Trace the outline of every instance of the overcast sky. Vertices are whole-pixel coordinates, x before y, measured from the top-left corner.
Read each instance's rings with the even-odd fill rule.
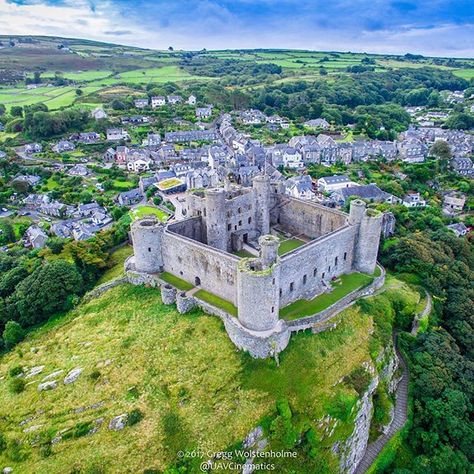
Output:
[[[176,49],[274,48],[290,48],[403,54],[407,52],[441,56],[474,57],[474,0],[258,0],[67,0],[0,0],[0,34],[27,34],[75,37],[160,49],[172,46]]]

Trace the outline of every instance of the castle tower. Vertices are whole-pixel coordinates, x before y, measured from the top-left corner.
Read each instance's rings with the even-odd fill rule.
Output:
[[[226,220],[225,197],[226,195],[224,189],[218,188],[215,188],[205,191],[206,201],[205,205],[206,211],[207,244],[212,247],[225,251],[227,251],[227,240]]]
[[[131,233],[134,251],[135,269],[140,272],[151,273],[158,273],[163,271],[163,259],[161,246],[164,227],[162,223],[158,220],[150,217],[134,221],[131,226]]]
[[[265,175],[254,177],[253,183],[253,187],[255,199],[255,214],[256,230],[262,235],[269,234],[270,230],[270,192],[271,194],[270,178]]]
[[[381,212],[373,209],[366,209],[365,203],[360,200],[355,200],[351,202],[349,224],[358,226],[358,231],[356,235],[354,253],[354,261],[353,265],[355,270],[365,273],[371,274],[375,271],[382,227],[382,220],[383,216]]]
[[[237,287],[238,317],[239,321],[245,328],[255,331],[267,331],[275,328],[279,320],[279,292],[280,268],[278,256],[278,239],[270,234],[260,237],[261,253],[259,258],[248,258],[240,260],[237,270]]]
[[[278,237],[269,234],[260,237],[258,241],[260,246],[260,259],[262,263],[262,268],[266,269],[271,267],[276,261],[278,256],[278,248],[280,244]]]

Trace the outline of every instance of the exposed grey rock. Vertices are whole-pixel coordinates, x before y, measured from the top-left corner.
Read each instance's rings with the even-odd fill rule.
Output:
[[[42,381],[46,381],[49,380],[54,379],[60,375],[65,371],[61,369],[51,373],[43,378]]]
[[[60,435],[59,435],[55,437],[51,440],[51,444],[53,445],[57,444],[62,440],[62,436]]]
[[[353,432],[341,447],[340,471],[344,473],[351,474],[355,471],[359,463],[363,457],[368,443],[373,404],[372,400],[372,396],[379,383],[379,377],[375,374],[367,390],[358,402],[358,411],[355,419]]]
[[[111,419],[108,426],[109,430],[116,431],[123,430],[121,429],[125,428],[128,416],[127,414],[121,414]]]
[[[13,468],[11,467],[5,467],[3,470],[3,474],[9,474],[13,472]]]
[[[25,378],[29,378],[37,375],[41,373],[43,370],[45,366],[35,366],[28,371],[25,377]]]
[[[29,427],[24,429],[23,432],[25,433],[29,433],[37,430],[43,426],[42,424],[38,425],[33,425]]]
[[[55,389],[58,385],[58,382],[55,380],[51,381],[45,382],[44,383],[40,383],[38,386],[38,391],[46,391]]]
[[[76,369],[71,370],[64,379],[64,384],[70,384],[76,381],[79,376],[83,370],[83,368],[74,368]]]

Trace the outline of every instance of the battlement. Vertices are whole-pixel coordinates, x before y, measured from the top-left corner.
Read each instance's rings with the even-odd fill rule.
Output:
[[[300,299],[310,299],[328,289],[330,280],[344,274],[357,271],[372,274],[375,268],[381,230],[382,215],[359,200],[352,201],[349,214],[280,194],[270,183],[267,176],[255,178],[252,188],[231,189],[215,188],[189,195],[186,205],[187,218],[164,224],[150,217],[134,222],[131,229],[134,251],[134,275],[143,274],[142,282],[163,271],[171,274],[228,302],[237,307],[237,316],[224,323],[230,337],[238,347],[247,349],[257,357],[269,355],[276,340],[279,352],[288,344],[289,334],[285,324],[279,318],[279,309]],[[288,236],[298,236],[301,246],[280,256],[280,247]],[[248,258],[236,256],[249,251],[256,256]]]

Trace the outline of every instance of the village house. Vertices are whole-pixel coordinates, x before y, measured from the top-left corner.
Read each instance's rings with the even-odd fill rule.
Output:
[[[26,231],[24,238],[25,244],[34,248],[42,248],[45,246],[48,239],[48,235],[37,225],[31,225]]]
[[[107,140],[110,141],[114,141],[127,140],[129,137],[127,131],[122,128],[108,128],[106,132]]]
[[[208,106],[204,107],[197,107],[195,113],[197,118],[201,119],[204,118],[208,118],[212,116],[212,108],[211,106]]]
[[[143,156],[137,156],[127,161],[127,170],[135,173],[139,173],[147,171],[150,169],[150,165],[152,161],[152,160],[142,155]]]
[[[410,192],[412,193],[409,193],[403,197],[402,204],[406,207],[410,208],[421,207],[425,207],[426,205],[426,201],[421,198],[420,193]]]
[[[466,198],[463,194],[454,192],[447,193],[444,197],[443,202],[443,212],[448,215],[454,215],[461,212],[463,209],[465,204]]]
[[[285,148],[282,155],[282,159],[284,167],[292,169],[298,169],[304,168],[304,164],[302,160],[302,156],[300,152],[295,148],[289,146]]]
[[[286,180],[285,184],[285,194],[297,198],[307,200],[311,200],[315,198],[315,194],[313,190],[313,185],[311,177],[307,175],[298,176],[292,177]]]
[[[261,124],[266,121],[266,117],[264,113],[259,110],[254,109],[251,109],[243,111],[240,114],[240,120],[241,120],[243,124],[250,125],[256,125]]]
[[[304,122],[304,126],[308,127],[309,128],[318,128],[322,129],[327,130],[330,126],[329,122],[322,118],[317,118],[319,119],[314,119]]]
[[[42,151],[42,145],[38,143],[32,143],[30,144],[26,144],[24,148],[24,152],[28,154],[41,153]]]
[[[67,171],[67,174],[71,176],[75,176],[86,177],[92,174],[92,173],[88,168],[88,167],[82,164],[79,164],[75,165]]]
[[[465,225],[464,223],[455,223],[453,224],[447,225],[447,228],[456,234],[457,237],[461,237],[466,235],[467,234],[469,230]]]
[[[151,102],[152,108],[155,108],[160,107],[166,105],[166,98],[163,96],[154,96],[151,98]]]
[[[427,146],[418,139],[416,138],[408,138],[398,143],[398,149],[400,156],[402,160],[408,163],[420,163],[424,161],[427,154]]]
[[[134,100],[134,104],[135,108],[141,109],[145,108],[149,105],[149,101],[148,98],[139,98]]]
[[[167,98],[168,103],[172,105],[175,105],[181,103],[183,99],[182,98],[181,96],[177,95],[168,95]]]
[[[468,157],[457,157],[452,160],[450,164],[454,171],[461,175],[470,177],[474,176],[474,166],[472,160]]]
[[[132,190],[124,192],[119,193],[117,197],[117,202],[122,206],[130,206],[139,202],[142,200],[142,195],[141,190],[137,188]]]
[[[186,102],[187,102],[188,105],[195,105],[197,100],[197,99],[192,93],[188,98]]]
[[[393,195],[382,190],[374,184],[370,184],[368,185],[359,185],[342,188],[335,191],[331,194],[331,199],[341,205],[345,204],[351,197],[356,197],[373,202],[393,204],[401,202],[401,200]]]
[[[330,193],[337,190],[354,186],[358,186],[358,184],[349,179],[346,175],[334,175],[332,176],[322,177],[317,180],[317,185],[318,189],[322,192],[326,192]]]
[[[106,119],[107,118],[107,114],[106,113],[102,108],[98,107],[99,108],[95,108],[91,113],[91,116],[96,120]]]
[[[51,148],[57,153],[62,153],[75,150],[75,146],[72,142],[65,140],[61,140],[55,145]]]
[[[155,148],[160,146],[161,142],[161,137],[159,133],[149,133],[147,138],[145,141],[145,145],[149,147],[150,148]]]
[[[219,183],[219,177],[216,171],[210,168],[205,168],[201,169],[196,169],[187,173],[185,179],[187,189],[197,189],[212,188],[216,187]]]
[[[41,181],[41,177],[36,175],[18,175],[12,180],[12,184],[15,183],[25,183],[25,185],[33,187],[37,185]]]

